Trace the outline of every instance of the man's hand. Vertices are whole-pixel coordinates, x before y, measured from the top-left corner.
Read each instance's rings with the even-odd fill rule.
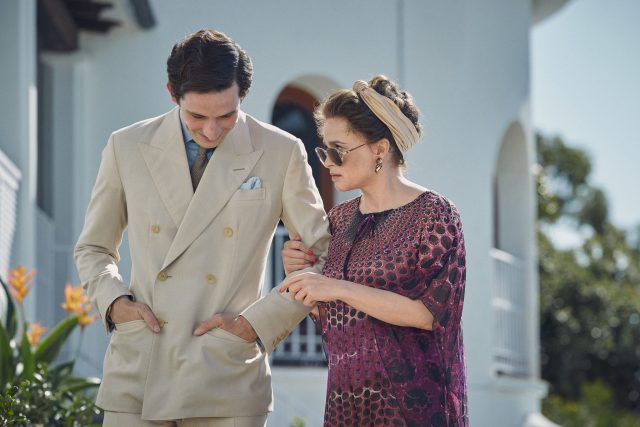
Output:
[[[196,336],[200,336],[210,330],[216,328],[220,328],[237,336],[247,341],[255,341],[257,338],[257,334],[249,322],[244,317],[227,313],[220,313],[214,315],[210,318],[200,323],[193,333]]]
[[[130,300],[126,295],[118,298],[112,303],[109,315],[111,319],[116,325],[117,329],[117,324],[135,320],[144,320],[148,327],[155,332],[160,332],[160,326],[158,321],[154,314],[148,305]]]

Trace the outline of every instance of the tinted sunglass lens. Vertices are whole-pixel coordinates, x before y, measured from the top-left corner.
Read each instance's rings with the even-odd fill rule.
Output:
[[[334,148],[330,148],[326,151],[329,157],[334,164],[340,167],[342,163],[342,159],[338,150]]]
[[[326,150],[320,147],[316,147],[315,150],[315,152],[318,157],[320,161],[324,166],[325,163],[327,158],[327,154]]]
[[[334,148],[330,148],[326,149],[320,147],[316,147],[315,152],[322,164],[326,166],[327,157],[331,160],[331,162],[338,166],[342,166],[342,159],[340,155],[339,151]]]

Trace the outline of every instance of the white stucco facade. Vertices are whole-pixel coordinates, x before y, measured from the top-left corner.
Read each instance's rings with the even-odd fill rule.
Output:
[[[529,31],[540,6],[549,14],[554,1],[502,0],[441,2],[412,0],[326,1],[321,2],[286,0],[231,2],[196,0],[185,2],[150,2],[158,24],[148,31],[137,27],[128,0],[115,0],[116,8],[106,13],[123,23],[106,36],[82,33],[79,52],[71,54],[45,54],[40,57],[44,111],[39,132],[46,143],[52,195],[48,214],[40,211],[35,202],[36,156],[34,115],[36,82],[35,0],[5,0],[0,8],[0,53],[2,57],[0,88],[6,97],[0,111],[0,148],[22,171],[18,209],[19,215],[12,262],[38,267],[41,272],[31,309],[50,325],[62,316],[59,306],[65,281],[78,282],[72,259],[72,247],[80,231],[103,147],[112,131],[136,121],[164,113],[173,106],[166,91],[166,59],[173,43],[187,34],[203,27],[223,30],[243,46],[254,62],[254,82],[242,109],[268,123],[275,101],[282,88],[292,83],[320,99],[335,87],[350,87],[353,82],[382,72],[413,94],[423,114],[424,139],[408,156],[408,178],[448,196],[458,206],[463,219],[468,258],[468,275],[463,319],[472,427],[533,425],[547,388],[539,379],[538,296],[534,226],[536,209],[532,173],[535,156],[530,118]],[[296,413],[312,427],[321,421],[324,391],[319,368],[274,368],[275,410],[269,425],[286,425]],[[505,373],[496,362],[496,342],[501,342],[501,330],[496,324],[501,298],[496,295],[497,259],[515,259],[520,273],[517,313],[520,317],[520,370]],[[107,338],[96,324],[87,329],[77,367],[80,374],[99,375]],[[124,278],[128,277],[126,242],[122,249]],[[337,202],[351,195],[336,195]]]
[[[36,207],[35,202],[37,158],[37,112],[36,63],[35,51],[36,47],[36,2],[32,0],[3,2],[0,8],[0,54],[2,58],[0,69],[0,92],[5,100],[0,105],[0,150],[4,152],[7,160],[21,171],[20,188],[16,195],[16,205],[17,211],[12,253],[9,262],[13,265],[19,263],[33,266],[36,262],[35,252],[36,240],[35,225]],[[34,310],[34,299],[25,302],[27,309]],[[0,205],[0,211],[5,206]],[[7,274],[4,270],[0,274]]]

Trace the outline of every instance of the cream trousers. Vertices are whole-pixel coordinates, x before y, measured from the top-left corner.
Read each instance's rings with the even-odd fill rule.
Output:
[[[192,418],[179,420],[161,421],[152,421],[142,420],[140,414],[136,414],[105,411],[104,416],[103,426],[108,427],[206,427],[266,427],[267,415],[243,417],[217,418]]]

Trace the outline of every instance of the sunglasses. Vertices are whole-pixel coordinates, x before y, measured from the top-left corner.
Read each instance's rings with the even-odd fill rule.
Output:
[[[332,147],[328,148],[316,147],[315,151],[321,163],[326,167],[326,162],[328,158],[332,163],[338,166],[342,166],[344,156],[349,153],[363,146],[368,145],[365,143],[358,146],[348,150],[342,150],[338,148],[334,148]]]

